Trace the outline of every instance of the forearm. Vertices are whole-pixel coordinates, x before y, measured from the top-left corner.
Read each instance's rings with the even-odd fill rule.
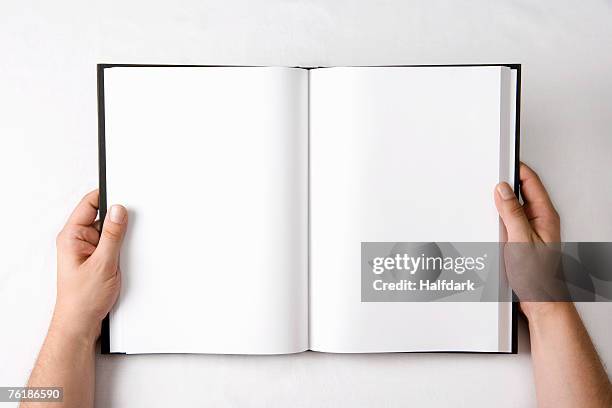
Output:
[[[592,343],[576,310],[572,303],[557,302],[557,303],[540,304],[528,313],[530,337],[538,403],[539,407],[612,407],[612,391],[609,379],[599,359]]]
[[[52,405],[64,408],[72,407],[87,408],[93,406],[95,379],[95,347],[96,333],[84,332],[76,329],[68,322],[63,321],[60,317],[54,316],[47,335],[28,383],[29,387],[63,387],[63,403]],[[21,408],[48,407],[49,403],[22,402]]]
[[[28,383],[30,387],[63,387],[63,402],[52,406],[67,408],[92,408],[94,401],[95,373],[95,342],[100,333],[101,322],[116,301],[120,290],[119,253],[128,222],[126,209],[119,205],[111,206],[106,216],[101,232],[97,225],[99,195],[97,189],[84,197],[72,213],[64,227],[57,237],[57,295],[54,315],[45,340]],[[48,403],[24,403],[20,407],[49,407]]]

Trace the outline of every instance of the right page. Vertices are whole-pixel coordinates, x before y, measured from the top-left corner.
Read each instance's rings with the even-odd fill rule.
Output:
[[[500,240],[500,225],[493,199],[494,186],[501,180],[514,183],[514,121],[516,98],[516,72],[506,66],[458,66],[454,67],[355,67],[315,69],[310,74],[310,348],[317,351],[336,352],[463,351],[484,352],[511,352],[512,306],[510,302],[362,302],[361,273],[361,247],[364,242],[496,242]],[[500,291],[509,291],[503,280],[499,279]]]

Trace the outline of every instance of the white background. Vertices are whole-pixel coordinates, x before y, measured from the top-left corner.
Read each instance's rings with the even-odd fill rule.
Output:
[[[95,62],[285,65],[338,65],[515,62],[523,63],[523,159],[539,171],[561,213],[565,240],[612,240],[612,3],[608,1],[438,1],[252,1],[140,1],[108,0],[103,2],[2,0],[0,11],[0,386],[23,385],[43,339],[52,308],[55,291],[55,236],[80,196],[97,186],[96,107]],[[437,354],[345,355],[305,354],[277,357],[180,355],[97,357],[97,406],[129,407],[138,406],[308,406],[535,406],[528,345],[522,331],[519,355],[451,355]],[[605,364],[612,367],[612,304],[586,304],[579,307]]]

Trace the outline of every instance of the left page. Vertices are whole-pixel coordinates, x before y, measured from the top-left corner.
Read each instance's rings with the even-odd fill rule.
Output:
[[[302,69],[251,67],[131,67],[104,68],[105,149],[106,153],[106,189],[108,206],[117,203],[126,205],[129,212],[129,227],[121,257],[122,287],[120,297],[110,316],[110,351],[129,353],[193,353],[272,354],[300,352],[308,348],[307,194],[308,152],[308,72]]]

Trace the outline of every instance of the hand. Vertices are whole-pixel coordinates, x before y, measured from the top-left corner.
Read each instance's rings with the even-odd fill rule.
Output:
[[[560,218],[537,174],[525,164],[521,163],[520,168],[521,192],[525,204],[521,205],[511,187],[506,183],[501,183],[496,186],[495,203],[500,216],[506,228],[508,243],[519,243],[506,245],[504,256],[509,283],[521,302],[521,308],[530,321],[536,312],[554,307],[554,303],[544,302],[545,299],[559,300],[563,297],[556,274],[558,270],[559,252],[555,247],[560,241]]]
[[[128,220],[126,208],[118,205],[111,206],[104,221],[101,235],[95,218],[97,217],[99,192],[95,190],[86,195],[77,206],[57,238],[57,297],[52,326],[59,326],[65,335],[74,335],[94,342],[100,334],[101,322],[117,299],[119,293],[121,278],[119,267],[119,255]]]

